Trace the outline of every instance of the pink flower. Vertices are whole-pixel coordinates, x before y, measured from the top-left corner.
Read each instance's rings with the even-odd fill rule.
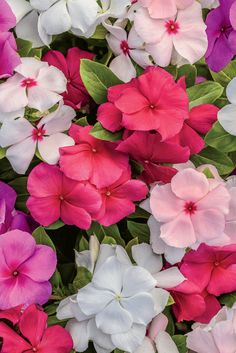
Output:
[[[63,72],[67,80],[67,87],[66,92],[62,94],[65,104],[70,106],[75,109],[79,109],[84,106],[88,103],[90,98],[88,93],[81,79],[80,73],[80,69],[81,59],[88,59],[92,60],[94,58],[94,54],[88,52],[76,47],[69,49],[66,57],[60,52],[55,50],[51,50],[47,52],[44,56],[42,60],[46,61],[51,65],[56,67]]]
[[[17,52],[17,47],[14,36],[11,32],[7,32],[16,25],[16,19],[8,3],[4,0],[0,0],[0,7],[1,11],[0,16],[0,63],[1,61],[0,70],[0,78],[7,77],[11,76],[15,67],[20,64],[21,60]]]
[[[45,163],[41,163],[33,169],[28,178],[28,189],[30,196],[27,202],[27,206],[31,213],[34,219],[44,226],[48,226],[61,218],[65,224],[74,225],[83,229],[88,229],[91,223],[93,214],[98,211],[101,205],[101,197],[95,188],[88,183],[83,183],[67,178],[57,166],[51,166]],[[45,212],[45,210],[50,210],[50,212]]]
[[[121,176],[118,180],[111,184],[106,187],[99,190],[102,198],[102,205],[99,211],[95,216],[96,220],[101,224],[107,226],[117,223],[119,221],[135,211],[135,206],[134,201],[139,201],[145,198],[148,192],[148,188],[143,182],[136,180],[131,179],[131,171],[128,167],[127,170],[123,172]]]
[[[157,130],[160,134],[163,140],[169,139],[178,133],[182,129],[184,121],[188,118],[188,98],[186,92],[177,84],[169,73],[157,67],[152,67],[147,69],[145,73],[133,80],[127,85],[118,86],[118,91],[115,91],[115,96],[110,96],[117,110],[110,105],[108,109],[112,109],[113,113],[109,120],[115,115],[116,119],[115,127],[119,127],[118,120],[120,117],[119,111],[122,113],[120,126],[130,130],[146,131],[153,130]],[[105,127],[104,123],[104,111],[99,110],[99,115],[102,115],[102,120],[98,118]]]
[[[55,271],[57,261],[55,252],[50,247],[43,245],[37,245],[33,237],[28,233],[18,230],[14,230],[3,234],[0,238],[0,309],[7,309],[25,303],[29,304],[34,303],[44,304],[48,300],[52,290],[49,280]]]
[[[192,4],[195,0],[165,0],[167,1],[159,0],[139,0],[139,2],[143,7],[147,7],[149,12],[150,16],[151,17],[155,19],[166,18],[171,17],[176,15],[178,9],[183,9],[187,7]]]
[[[150,205],[153,215],[161,224],[160,230],[161,232],[160,236],[168,245],[180,248],[187,247],[197,246],[201,243],[205,243],[213,245],[218,245],[223,242],[228,242],[229,238],[224,233],[225,225],[226,221],[225,216],[229,211],[229,206],[230,196],[223,182],[213,179],[209,179],[202,173],[191,168],[187,168],[177,173],[172,179],[170,184],[159,186],[155,186],[151,192]]]
[[[55,353],[70,353],[73,346],[72,338],[66,330],[59,325],[55,325],[47,328],[47,314],[40,310],[35,305],[31,305],[25,310],[20,319],[18,326],[18,332],[16,332],[11,328],[1,321],[0,326],[0,335],[3,339],[2,351],[5,353],[22,353],[26,352]]]
[[[64,174],[69,178],[80,181],[89,181],[98,188],[102,188],[112,184],[114,182],[122,175],[123,171],[127,169],[128,165],[128,156],[115,150],[117,144],[115,143],[103,141],[95,138],[89,134],[93,126],[89,126],[83,127],[73,124],[69,131],[69,135],[75,140],[76,144],[75,146],[61,148],[60,151],[61,156],[60,159],[60,167]]]
[[[5,319],[13,323],[13,325],[15,325],[19,322],[20,318],[23,313],[25,308],[24,305],[18,305],[18,306],[8,309],[0,311],[0,320],[3,319]]]
[[[176,169],[169,166],[160,165],[163,163],[181,163],[186,162],[189,158],[190,153],[188,147],[183,147],[178,144],[173,142],[170,140],[162,142],[161,137],[159,133],[139,132],[135,132],[119,144],[116,150],[129,154],[130,158],[137,161],[142,164],[144,170],[141,175],[142,179],[149,184],[156,181],[161,181],[165,183],[170,182],[173,176],[177,173]]]

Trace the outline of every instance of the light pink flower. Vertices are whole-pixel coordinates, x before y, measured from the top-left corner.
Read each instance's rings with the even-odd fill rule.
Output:
[[[18,230],[13,230],[0,236],[0,309],[8,309],[21,304],[30,304],[34,303],[43,304],[47,302],[51,294],[52,287],[49,281],[55,270],[57,261],[55,252],[50,247],[43,245],[37,245],[33,237],[28,233]]]
[[[34,58],[22,58],[22,63],[15,68],[16,74],[0,85],[0,111],[5,112],[11,112],[16,111],[27,106],[38,110],[42,112],[50,108],[62,99],[61,93],[65,92],[67,80],[62,72],[53,66],[49,66],[46,62],[42,62]]]
[[[156,220],[161,222],[160,233],[160,237],[169,245],[179,248],[197,246],[201,243],[205,243],[213,245],[219,245],[222,241],[229,242],[229,237],[224,234],[225,226],[225,216],[229,211],[229,206],[230,196],[223,182],[218,181],[214,179],[209,179],[202,173],[190,168],[181,171],[174,176],[170,184],[159,186],[155,186],[151,192],[150,205],[152,213]]]
[[[175,16],[178,10],[181,9],[181,10],[193,4],[194,0],[165,0],[167,1],[159,0],[139,0],[139,2],[142,6],[147,8],[151,18],[158,19],[162,19],[170,17]]]

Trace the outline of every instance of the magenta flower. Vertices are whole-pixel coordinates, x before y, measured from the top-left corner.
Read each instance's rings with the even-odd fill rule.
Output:
[[[88,93],[82,81],[80,74],[80,68],[81,60],[86,58],[91,60],[94,58],[94,54],[87,52],[75,47],[69,49],[66,57],[65,58],[61,52],[54,50],[50,50],[44,55],[43,60],[56,67],[63,72],[67,80],[67,91],[62,94],[64,99],[64,103],[70,106],[75,109],[79,109],[84,106],[89,102],[90,98]]]
[[[49,281],[55,270],[57,261],[55,252],[50,247],[43,245],[37,245],[33,237],[28,233],[17,230],[13,230],[0,236],[0,309],[7,309],[18,305],[28,303],[26,304],[36,303],[43,304],[47,302],[51,294],[52,288]]]
[[[53,353],[69,353],[73,346],[72,339],[70,335],[65,329],[58,325],[55,325],[51,327],[47,327],[47,314],[45,313],[34,305],[30,305],[24,312],[20,318],[17,332],[2,322],[0,324],[0,335],[3,339],[2,353],[22,353],[26,352]]]
[[[0,12],[0,63],[1,61],[0,70],[0,78],[7,77],[11,76],[15,67],[21,63],[20,58],[17,52],[17,48],[15,40],[14,35],[8,31],[16,25],[16,19],[8,3],[4,0],[0,0],[0,7],[1,11]]]
[[[57,166],[52,166],[45,163],[41,163],[33,169],[28,178],[28,189],[30,196],[27,202],[27,206],[31,213],[34,219],[44,226],[48,226],[61,218],[65,224],[74,225],[83,229],[88,229],[91,224],[93,214],[97,212],[101,205],[101,198],[99,193],[93,186],[88,183],[83,183],[67,178]],[[50,210],[50,212],[45,212],[45,210]]]

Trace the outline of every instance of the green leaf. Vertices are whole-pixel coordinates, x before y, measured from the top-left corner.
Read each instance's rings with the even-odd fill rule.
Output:
[[[205,168],[203,171],[203,175],[204,173],[205,175],[208,179],[210,179],[214,178],[214,176],[210,170],[209,168]]]
[[[175,302],[172,296],[170,294],[168,300],[168,301],[166,306],[170,306],[174,304]]]
[[[27,189],[27,177],[19,177],[9,182],[9,185],[14,188],[17,194],[16,207],[18,209],[22,211],[27,212],[28,210],[26,206],[26,202],[29,196]]]
[[[118,226],[115,224],[111,226],[107,227],[101,225],[95,222],[93,222],[91,227],[90,228],[87,232],[88,236],[89,235],[95,234],[97,237],[100,243],[102,242],[105,236],[106,236],[114,238],[117,244],[122,246],[125,247],[125,242],[122,238],[120,234]]]
[[[59,325],[63,327],[65,327],[67,321],[68,321],[67,319],[63,320],[56,319],[58,318],[55,316],[50,316],[49,315],[48,320],[47,322],[49,327],[55,325]]]
[[[93,128],[90,132],[90,134],[98,139],[108,141],[116,141],[121,140],[123,132],[124,131],[118,131],[120,132],[113,133],[103,128],[101,124],[99,122],[95,124]]]
[[[219,98],[220,98],[223,92],[224,88],[218,83],[216,82],[206,81],[202,83],[194,86],[187,89],[187,91],[189,98],[190,104],[190,108],[200,105],[200,104],[213,103]]]
[[[33,57],[40,60],[42,57],[42,48],[33,48],[33,50],[32,48],[28,54],[29,57]]]
[[[89,250],[89,243],[87,239],[83,236],[82,236],[80,241],[79,244],[79,250],[80,252],[85,250]]]
[[[137,206],[135,213],[132,214],[127,217],[131,219],[139,218],[148,219],[150,217],[150,213],[149,213],[143,209]]]
[[[179,353],[187,353],[187,347],[186,343],[187,337],[183,335],[175,335],[173,336],[172,337],[172,338],[176,345],[179,351]]]
[[[79,289],[84,287],[85,286],[89,283],[91,282],[92,278],[92,274],[89,270],[84,267],[77,267],[77,273],[75,278],[73,282],[73,285],[75,289]]]
[[[51,279],[50,280],[51,283],[54,289],[61,287],[63,285],[62,281],[61,276],[58,270],[56,268],[56,270]]]
[[[22,57],[27,57],[29,54],[32,48],[32,42],[19,38],[17,38],[16,41],[19,55]]]
[[[173,336],[175,332],[175,326],[173,318],[171,312],[171,307],[169,306],[167,306],[164,310],[163,312],[166,317],[167,315],[168,320],[168,324],[166,330],[171,336]]]
[[[107,31],[102,25],[98,25],[94,34],[92,34],[94,35],[89,38],[93,39],[100,40],[102,39],[105,39],[107,32]]]
[[[40,226],[41,227],[36,228],[32,234],[35,239],[36,243],[39,244],[46,245],[50,247],[55,251],[56,251],[55,245],[54,244],[46,232],[44,228]]]
[[[114,350],[114,353],[124,353],[124,351],[122,351],[117,348],[117,349]],[[145,353],[144,351],[143,353]]]
[[[133,238],[138,238],[139,242],[140,243],[144,242],[148,243],[149,241],[150,236],[150,232],[149,228],[147,224],[139,223],[131,221],[128,221],[127,224],[128,229]]]
[[[132,258],[133,260],[132,255],[132,246],[137,245],[139,244],[139,240],[138,237],[137,237],[133,239],[129,241],[130,242],[126,245],[125,249],[131,260]]]
[[[0,159],[3,159],[6,155],[6,148],[1,148],[0,146]]]
[[[87,59],[81,59],[80,72],[82,80],[90,95],[98,105],[107,101],[107,89],[112,86],[117,85],[122,83],[113,73],[111,70],[104,65]]]
[[[234,169],[234,165],[231,159],[224,153],[219,151],[212,147],[208,147],[203,150],[202,150],[200,154],[194,155],[190,158],[196,166],[198,166],[204,164],[211,164],[215,166],[217,168],[220,175],[226,175],[230,174],[233,170]]]
[[[47,227],[45,227],[45,229],[50,230],[56,230],[62,228],[65,224],[60,220],[57,221],[53,223]]]
[[[47,305],[44,310],[44,313],[45,311],[47,315],[50,316],[56,314],[56,309],[57,311],[58,304],[52,303],[54,304]]]
[[[103,239],[102,244],[116,245],[116,242],[114,238],[107,236],[106,235]]]
[[[219,300],[221,304],[226,305],[226,306],[231,308],[234,304],[236,301],[236,291],[234,291],[234,292],[220,296]]]
[[[186,84],[187,87],[190,87],[195,85],[196,78],[197,74],[197,70],[195,66],[194,65],[190,65],[186,64],[188,65],[184,65],[179,68],[178,69],[177,79],[178,79],[183,76],[185,76]]]
[[[205,137],[205,141],[207,145],[211,146],[222,152],[231,152],[236,151],[236,136],[231,135],[223,129],[223,128],[218,121],[213,125],[213,126],[211,130],[209,131]]]
[[[83,126],[88,126],[89,124],[87,120],[87,119],[86,115],[85,117],[79,118],[79,119],[75,121],[75,124],[79,125],[85,127]]]
[[[136,175],[140,175],[144,170],[144,168],[142,164],[134,160],[130,160],[131,168],[132,168],[132,172]]]
[[[219,83],[224,87],[226,87],[231,80],[236,76],[236,60],[232,61],[220,72],[215,72],[211,71],[211,74],[214,81]]]

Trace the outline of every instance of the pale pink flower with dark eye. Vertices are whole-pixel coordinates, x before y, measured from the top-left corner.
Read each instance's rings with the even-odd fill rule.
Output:
[[[63,73],[54,66],[49,66],[46,62],[42,62],[34,58],[22,58],[22,63],[15,68],[16,74],[0,85],[0,111],[5,112],[11,112],[19,110],[27,106],[38,110],[42,112],[47,110],[50,108],[62,99],[61,93],[65,92],[67,81]]]
[[[0,240],[0,310],[8,309],[21,304],[30,304],[34,303],[43,304],[47,302],[52,292],[52,287],[49,281],[55,270],[57,261],[55,252],[48,246],[42,245],[37,245],[33,237],[28,233],[18,230],[14,230],[1,235]]]
[[[224,234],[226,219],[226,215],[229,211],[229,207],[230,195],[223,182],[218,181],[215,179],[209,179],[202,173],[191,168],[187,168],[177,173],[172,179],[170,184],[155,186],[151,192],[150,205],[152,213],[156,220],[161,222],[160,232],[160,236],[162,240],[169,245],[179,248],[196,246],[202,243],[206,243],[210,245],[217,245],[229,242],[229,237]]]

